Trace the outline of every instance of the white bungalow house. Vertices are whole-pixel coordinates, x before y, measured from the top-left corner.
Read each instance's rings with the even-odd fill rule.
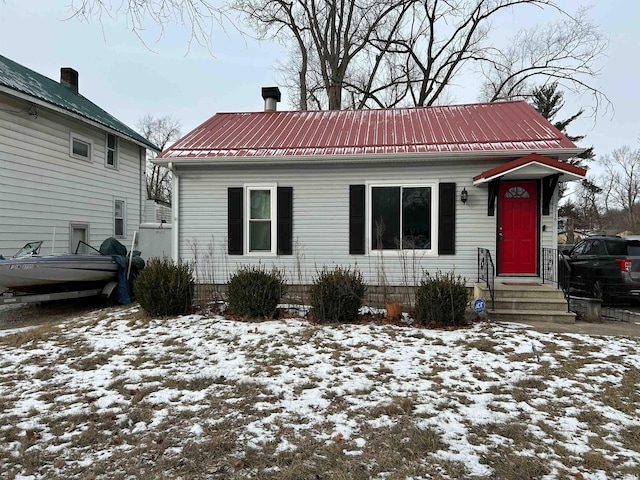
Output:
[[[263,90],[266,108],[262,113],[218,113],[164,151],[155,161],[173,171],[173,258],[197,262],[198,280],[203,283],[224,283],[239,266],[260,264],[284,269],[292,284],[308,284],[322,266],[357,266],[370,285],[418,284],[423,271],[453,271],[466,279],[470,288],[481,278],[507,285],[516,282],[529,285],[544,283],[543,249],[557,249],[557,183],[584,178],[586,172],[563,161],[582,151],[524,101],[380,110],[338,111],[274,111],[281,92],[272,86]],[[496,266],[487,279],[478,273],[491,261]],[[562,294],[560,310],[568,310]]]
[[[82,95],[78,87],[78,72],[70,68],[62,68],[59,83],[0,55],[0,206],[0,253],[11,255],[28,241],[44,240],[42,253],[74,251],[80,239],[97,247],[107,237],[114,236],[127,245],[140,224],[145,198],[145,175],[146,149],[160,151],[157,147]]]

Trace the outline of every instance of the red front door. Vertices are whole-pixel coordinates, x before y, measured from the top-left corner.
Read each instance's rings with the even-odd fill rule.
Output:
[[[537,274],[537,267],[537,183],[532,181],[524,181],[520,182],[501,182],[499,186],[498,209],[498,274]]]

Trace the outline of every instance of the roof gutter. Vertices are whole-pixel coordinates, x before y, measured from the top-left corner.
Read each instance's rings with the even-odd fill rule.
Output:
[[[515,149],[494,151],[433,152],[407,153],[363,154],[338,155],[274,156],[257,156],[253,157],[241,156],[213,156],[191,157],[157,157],[151,160],[154,164],[165,166],[171,165],[178,166],[254,166],[267,164],[271,166],[297,164],[319,165],[326,164],[397,163],[461,159],[499,159],[520,157],[535,153],[564,160],[578,155],[587,149],[581,148],[560,148],[556,149],[545,149],[519,150]]]
[[[0,92],[20,99],[48,109],[68,116],[81,121],[99,129],[107,131],[117,136],[124,137],[137,145],[156,152],[160,153],[161,149],[157,148],[136,139],[121,131],[109,127],[101,123],[91,120],[84,116],[66,109],[60,107],[38,98],[0,85]]]

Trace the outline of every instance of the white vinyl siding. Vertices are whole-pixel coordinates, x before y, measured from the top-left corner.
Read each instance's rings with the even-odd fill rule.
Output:
[[[126,219],[140,219],[141,190],[141,170],[140,147],[122,139],[119,144],[119,170],[105,169],[102,162],[81,161],[70,157],[70,144],[71,132],[92,142],[95,158],[105,158],[105,132],[43,108],[38,108],[38,117],[34,119],[25,114],[9,113],[24,108],[24,103],[0,93],[0,195],[2,234],[0,238],[0,253],[13,252],[29,241],[44,240],[43,253],[68,251],[70,247],[69,225],[73,223],[90,224],[89,243],[96,246],[114,233],[114,196],[126,201]]]
[[[239,265],[260,264],[281,268],[292,283],[310,283],[317,271],[324,266],[349,265],[361,270],[367,282],[376,284],[381,259],[377,252],[361,255],[349,255],[349,185],[403,183],[409,178],[415,184],[456,182],[456,255],[438,255],[436,250],[433,256],[417,254],[408,260],[400,254],[384,255],[384,267],[390,284],[402,285],[403,271],[407,266],[420,272],[424,269],[430,272],[454,270],[472,284],[477,278],[477,247],[489,248],[495,263],[496,217],[487,216],[487,188],[472,186],[473,176],[500,163],[487,161],[448,160],[440,162],[401,164],[344,165],[291,167],[269,166],[239,168],[235,171],[228,168],[180,168],[179,173],[179,235],[178,256],[185,261],[195,260],[195,250],[215,252],[209,261],[198,255],[199,266],[198,275],[202,276],[204,271],[215,271],[217,280],[222,284]],[[251,181],[293,186],[293,255],[276,257],[264,255],[227,256],[227,187],[241,186]],[[465,206],[458,200],[463,188],[467,189],[469,196]],[[431,192],[435,199],[439,193],[436,184]],[[367,228],[366,244],[370,245],[370,234]]]
[[[549,215],[541,215],[541,245],[545,248],[550,248],[557,249],[558,245],[557,241],[558,237],[558,190],[556,189],[551,199],[549,207]]]

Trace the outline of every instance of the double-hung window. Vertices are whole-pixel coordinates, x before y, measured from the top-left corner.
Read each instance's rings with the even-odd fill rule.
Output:
[[[89,139],[76,134],[72,132],[70,134],[70,151],[69,153],[71,157],[83,160],[90,161],[92,160],[93,146],[93,142]]]
[[[266,187],[260,186],[248,186],[246,190],[248,199],[247,204],[247,232],[248,252],[275,253],[276,249],[276,230],[274,222],[276,215],[276,186],[270,186]]]
[[[370,237],[372,250],[411,250],[432,251],[437,239],[437,224],[434,220],[437,216],[434,194],[436,190],[434,185],[371,185],[370,190]]]
[[[228,201],[227,207],[228,249],[229,255],[292,255],[293,233],[293,188],[288,186],[278,186],[274,184],[253,184],[240,187],[227,187]]]
[[[114,202],[114,236],[122,238],[126,236],[125,225],[125,201],[117,199]]]
[[[106,133],[106,152],[105,163],[107,167],[113,168],[117,168],[118,160],[118,138],[114,135],[110,133]]]

